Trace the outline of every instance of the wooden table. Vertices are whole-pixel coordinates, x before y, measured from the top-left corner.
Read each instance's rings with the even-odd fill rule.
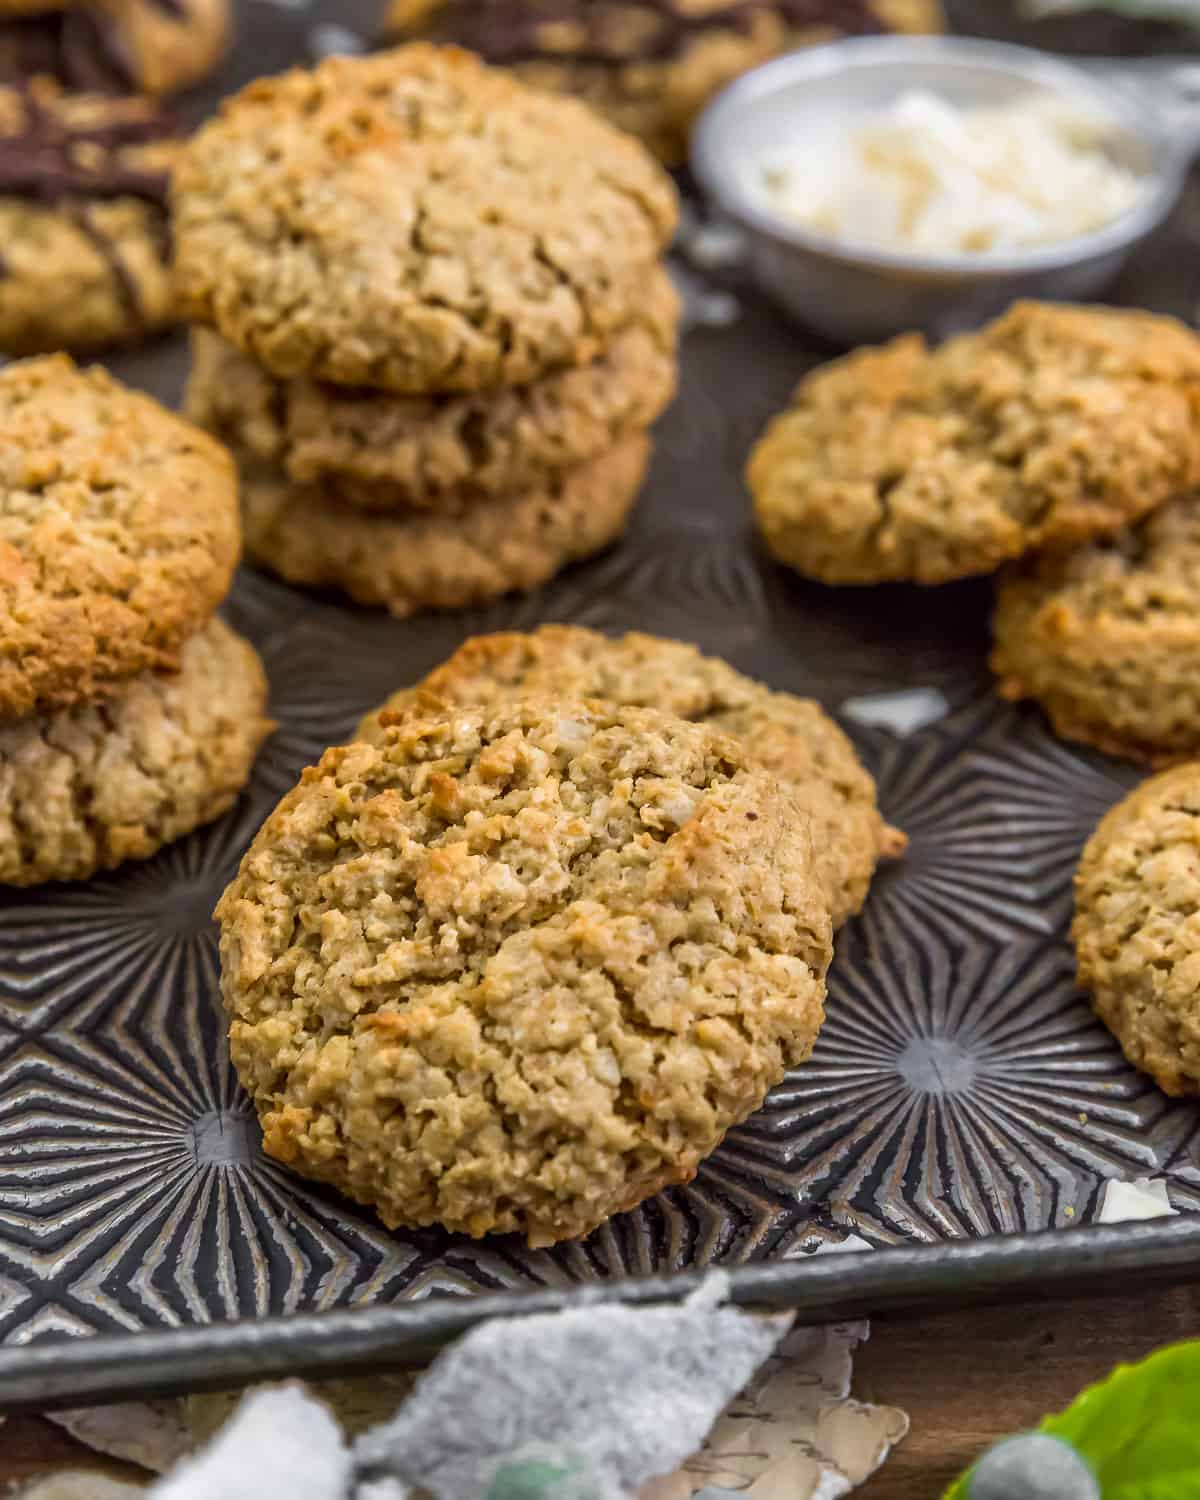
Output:
[[[872,1337],[856,1359],[855,1395],[905,1408],[913,1419],[911,1435],[893,1454],[882,1472],[858,1492],[865,1500],[934,1500],[951,1480],[996,1437],[1034,1425],[1042,1415],[1066,1405],[1080,1389],[1102,1377],[1118,1362],[1138,1360],[1165,1343],[1200,1334],[1200,1277],[1194,1285],[1130,1296],[1024,1308],[995,1308],[949,1314],[913,1322],[875,1323]],[[49,1422],[19,1417],[0,1429],[0,1485],[88,1455]]]
[[[1139,1360],[1166,1343],[1200,1335],[1200,1278],[1192,1285],[1122,1297],[1021,1308],[993,1308],[949,1314],[923,1321],[874,1325],[871,1339],[856,1358],[854,1393],[862,1399],[897,1405],[907,1410],[913,1423],[909,1437],[897,1448],[879,1475],[858,1492],[866,1500],[933,1500],[992,1440],[1035,1425],[1042,1416],[1067,1405],[1080,1390],[1105,1376],[1116,1363]]]

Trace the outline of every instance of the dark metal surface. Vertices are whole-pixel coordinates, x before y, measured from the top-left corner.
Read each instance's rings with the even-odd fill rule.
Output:
[[[1162,1174],[1179,1209],[1200,1209],[1200,1114],[1135,1074],[1074,992],[1066,933],[1073,862],[1099,815],[1136,779],[1128,769],[1053,741],[1037,714],[999,705],[986,673],[988,586],[833,591],[806,584],[766,561],[753,544],[739,472],[754,435],[820,351],[742,288],[740,318],[728,328],[694,328],[684,343],[682,396],[663,424],[653,475],[627,540],[532,598],[402,624],[242,572],[227,614],[263,651],[279,725],[237,810],[149,863],[83,885],[5,896],[0,903],[0,1341],[26,1343],[52,1334],[135,1333],[137,1338],[0,1354],[0,1403],[72,1400],[414,1354],[493,1308],[485,1293],[540,1292],[539,1306],[591,1284],[713,1266],[730,1267],[741,1299],[798,1305],[811,1318],[1001,1295],[1060,1294],[1138,1273],[1180,1274],[1200,1250],[1200,1220],[1068,1234],[1094,1217],[1107,1179]],[[387,692],[421,674],[469,633],[554,619],[685,636],[777,686],[816,696],[843,719],[878,777],[885,812],[911,836],[908,859],[881,874],[863,916],[842,933],[818,1052],[703,1168],[696,1180],[612,1221],[584,1242],[533,1253],[512,1238],[476,1243],[434,1231],[389,1234],[366,1212],[268,1162],[227,1060],[217,994],[212,905],[258,823],[300,770]],[[302,57],[321,25],[361,23],[367,6],[247,3],[243,43],[225,84]],[[1140,255],[1118,295],[1192,316],[1200,279],[1194,183],[1171,226]],[[187,359],[181,339],[112,362],[122,376],[174,400]],[[882,1248],[875,1254],[804,1260],[805,1249],[852,1230]],[[470,1294],[470,1303],[402,1304],[441,1293]],[[659,1297],[665,1288],[622,1283],[620,1296]],[[929,723],[905,729],[912,689]]]

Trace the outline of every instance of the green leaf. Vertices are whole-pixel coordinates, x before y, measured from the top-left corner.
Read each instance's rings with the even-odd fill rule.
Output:
[[[1169,1346],[1139,1364],[1119,1366],[1106,1380],[1084,1391],[1065,1412],[1045,1419],[1037,1430],[1064,1439],[1090,1463],[1100,1483],[1104,1500],[1200,1500],[1200,1339]],[[946,1492],[945,1500],[970,1500],[970,1471]]]

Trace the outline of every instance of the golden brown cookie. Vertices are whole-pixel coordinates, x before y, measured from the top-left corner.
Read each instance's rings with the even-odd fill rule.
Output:
[[[346,502],[374,510],[459,504],[470,498],[503,495],[544,484],[546,478],[598,457],[623,439],[649,428],[675,394],[678,301],[666,272],[654,272],[639,319],[617,336],[608,352],[589,365],[551,374],[531,385],[471,395],[412,397],[320,384],[307,379],[277,382],[250,358],[212,332],[196,329],[185,409],[191,418],[252,458],[281,469],[296,483],[326,485]]]
[[[58,880],[79,880],[133,859],[142,859],[227,810],[247,781],[259,747],[271,727],[265,715],[267,682],[256,652],[218,620],[212,620],[183,645],[178,673],[146,673],[126,681],[105,703],[61,709],[0,728],[0,885],[24,886]]]
[[[26,354],[67,348],[92,349],[141,340],[173,323],[175,317],[166,212],[167,178],[179,147],[174,126],[151,100],[64,92],[50,80],[39,79],[25,87],[0,87],[0,352]]]
[[[670,181],[642,148],[579,105],[531,90],[456,50],[417,45],[369,58],[337,58],[249,86],[190,142],[173,179],[178,285],[188,316],[212,326],[274,373],[405,392],[464,391],[529,382],[555,368],[588,363],[608,348],[645,298],[648,275],[676,227],[676,195]]]
[[[519,1230],[535,1246],[581,1235],[668,1184],[689,1181],[704,1158],[812,1048],[820,1022],[831,929],[803,816],[772,777],[751,767],[739,742],[653,710],[532,700],[395,725],[378,740],[329,750],[265,823],[220,902],[222,981],[235,1066],[258,1111],[268,1154],[375,1207],[387,1226],[440,1224],[475,1236]]]
[[[423,38],[462,45],[534,86],[580,97],[621,128],[638,137],[672,167],[685,161],[690,127],[708,100],[739,75],[781,53],[847,36],[892,31],[916,33],[942,30],[943,21],[938,0],[724,0],[698,5],[682,0],[392,0],[386,23],[387,33],[396,40]]]
[[[207,619],[228,591],[239,550],[236,480],[232,462],[220,445],[143,394],[126,389],[101,369],[80,370],[61,354],[11,365],[0,372],[0,719],[10,719],[111,693],[120,681],[142,671],[177,668],[183,642]]]
[[[751,456],[747,475],[758,523],[773,553],[805,575],[841,585],[907,580],[930,584],[985,572],[1034,548],[1073,544],[1112,534],[1200,480],[1200,337],[1173,319],[1136,311],[1023,302],[978,332],[962,335],[931,351],[917,334],[857,352],[803,379],[789,409],[773,421]]]
[[[650,439],[638,436],[583,466],[509,498],[399,514],[373,514],[342,505],[316,488],[294,488],[281,479],[247,472],[241,489],[247,555],[294,584],[337,588],[362,604],[383,605],[400,618],[425,608],[458,608],[537,587],[564,567],[605,547],[621,533],[640,487],[650,455]]]
[[[1034,698],[1044,707],[1058,734],[1152,766],[1200,755],[1200,495],[1194,492],[1163,506],[1130,530],[1070,552],[1038,554],[1000,576],[994,622],[995,646],[991,660],[1001,694],[1009,699]]]
[[[1128,1060],[1172,1095],[1200,1094],[1200,992],[1196,980],[1200,955],[1200,766],[1192,761],[1146,780],[1106,815],[1085,848],[1075,880],[1075,917],[1072,930],[1081,986],[1089,992],[1094,1010],[1119,1042]]]
[[[600,699],[625,705],[655,707],[687,720],[701,722],[742,739],[754,763],[783,779],[813,825],[816,871],[826,887],[835,928],[861,908],[879,857],[899,854],[905,839],[878,815],[874,782],[858,760],[852,744],[816,702],[772,691],[685,643],[634,633],[615,640],[584,628],[549,624],[531,634],[503,633],[473,638],[415,687],[396,693],[382,708],[363,719],[359,736],[375,742],[398,716],[422,715],[432,703],[489,705],[528,696]]]
[[[19,82],[38,76],[51,77],[73,90],[161,95],[186,87],[207,75],[223,57],[230,39],[230,0],[62,0],[57,4],[0,6],[0,81]]]

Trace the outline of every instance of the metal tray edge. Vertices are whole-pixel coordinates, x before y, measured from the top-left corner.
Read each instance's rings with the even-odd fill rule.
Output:
[[[439,1296],[412,1303],[124,1334],[55,1339],[0,1350],[0,1413],[169,1396],[288,1377],[320,1377],[423,1364],[442,1347],[486,1319],[617,1302],[638,1304],[677,1301],[712,1276],[727,1276],[730,1302],[755,1309],[794,1310],[800,1323],[822,1323],[866,1315],[903,1316],[999,1301],[1063,1300],[1110,1291],[1129,1293],[1132,1276],[1140,1284],[1187,1279],[1200,1262],[1200,1214],[1164,1222],[1071,1228],[940,1245],[892,1248],[720,1271],[690,1272],[549,1290],[465,1297]]]

